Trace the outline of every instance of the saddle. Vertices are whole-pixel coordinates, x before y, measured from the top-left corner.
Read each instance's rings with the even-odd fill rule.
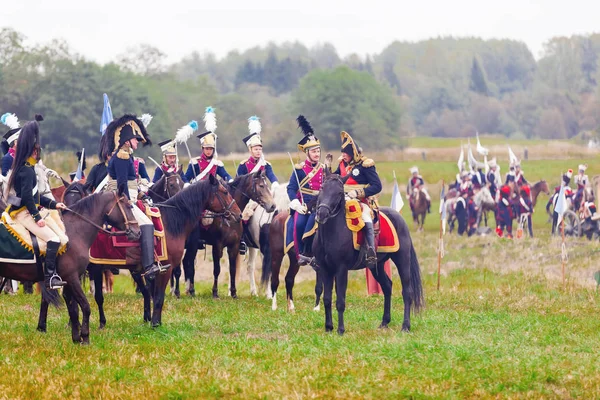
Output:
[[[16,220],[11,217],[7,211],[2,213],[2,223],[8,232],[29,252],[33,253],[37,245],[39,252],[42,257],[46,254],[47,243],[35,236]],[[49,210],[44,208],[40,212],[41,217],[45,220],[46,224],[59,238],[61,243],[58,251],[58,255],[64,254],[67,248],[68,238],[66,234],[66,230],[62,221],[60,214],[57,210]]]

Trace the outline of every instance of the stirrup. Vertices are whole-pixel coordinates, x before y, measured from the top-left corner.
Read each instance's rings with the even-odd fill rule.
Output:
[[[365,263],[369,269],[374,270],[377,266],[377,254],[374,248],[370,246],[367,246],[367,248],[365,258]]]
[[[247,251],[247,246],[245,242],[243,241],[241,241],[239,251],[240,255],[245,255]]]
[[[67,283],[64,281],[62,279],[59,275],[55,273],[49,279],[46,286],[50,289],[53,290],[59,289],[62,287],[66,286]]]

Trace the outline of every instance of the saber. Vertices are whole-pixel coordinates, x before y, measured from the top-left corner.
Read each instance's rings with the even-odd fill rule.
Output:
[[[148,159],[149,159],[159,168],[161,168],[160,164],[155,160],[151,157],[148,157]]]
[[[304,202],[303,195],[301,191],[300,182],[297,173],[291,154],[288,151],[287,155],[288,154],[291,164],[293,168],[294,174],[296,178],[300,195],[301,201],[303,205],[305,204]]]
[[[189,158],[189,164],[191,165],[194,175],[194,180],[195,180],[197,176],[194,166],[192,162],[193,160],[191,154],[191,152],[188,146],[187,142],[184,142],[184,144],[187,150]]]

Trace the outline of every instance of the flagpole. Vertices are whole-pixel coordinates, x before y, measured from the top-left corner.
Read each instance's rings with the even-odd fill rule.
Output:
[[[443,212],[440,216],[440,229],[439,233],[438,254],[438,259],[437,280],[437,291],[441,290],[440,289],[440,280],[441,266],[441,262],[443,247]],[[442,180],[442,190],[443,192],[444,184],[444,180]],[[440,199],[441,202],[444,199]]]
[[[563,290],[567,289],[566,288],[565,279],[565,273],[566,253],[565,237],[564,224],[564,217],[561,222],[562,240],[561,252],[562,268],[562,276]]]

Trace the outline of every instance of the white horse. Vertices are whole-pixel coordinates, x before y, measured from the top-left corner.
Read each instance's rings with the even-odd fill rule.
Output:
[[[270,224],[276,213],[267,213],[261,206],[257,205],[253,214],[248,221],[248,230],[254,243],[260,246],[260,229],[267,224]],[[255,263],[259,249],[254,247],[248,246],[248,270],[251,295],[258,296],[255,278]],[[276,204],[276,211],[280,212],[289,208],[289,198],[287,194],[287,183],[278,185],[272,194]],[[266,289],[266,295],[268,299],[272,298],[269,286]]]

